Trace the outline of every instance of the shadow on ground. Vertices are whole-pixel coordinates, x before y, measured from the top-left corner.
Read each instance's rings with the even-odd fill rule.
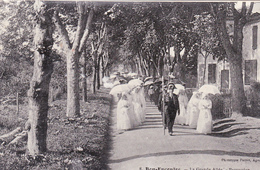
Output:
[[[248,132],[246,132],[246,131],[254,129],[256,129],[260,130],[260,128],[235,128],[237,129],[233,129],[225,132],[220,132],[214,133],[214,132],[208,135],[215,137],[224,137],[228,138],[229,137],[233,137],[235,136],[248,134]]]
[[[233,119],[228,119],[224,120],[221,120],[217,122],[214,123],[213,126],[218,126],[216,125],[221,124],[229,122],[235,122],[235,120]]]
[[[215,127],[213,128],[213,132],[217,132],[222,131],[231,127],[235,125],[243,124],[245,123],[232,123],[228,124],[225,124],[219,127]]]
[[[227,119],[225,120],[221,120],[213,124],[213,129],[211,134],[209,134],[210,136],[217,137],[222,137],[226,138],[233,137],[235,136],[248,134],[247,130],[248,131],[253,129],[257,129],[259,130],[260,128],[255,128],[257,127],[251,128],[241,127],[239,126],[244,124],[246,123],[242,123],[234,122],[237,120],[231,119]],[[219,127],[216,127],[217,126]]]

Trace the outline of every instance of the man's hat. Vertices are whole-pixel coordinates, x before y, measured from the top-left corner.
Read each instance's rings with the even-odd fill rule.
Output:
[[[168,87],[172,86],[174,88],[172,89],[176,88],[174,83],[173,82],[169,82],[167,85]]]

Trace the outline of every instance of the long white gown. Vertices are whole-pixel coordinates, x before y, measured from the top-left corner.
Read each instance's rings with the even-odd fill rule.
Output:
[[[210,99],[202,99],[199,103],[199,108],[200,112],[198,120],[197,128],[196,130],[200,133],[208,134],[211,133],[212,129],[212,115],[211,113],[212,103]]]
[[[141,121],[139,121],[137,116],[135,112],[135,108],[133,102],[133,97],[134,97],[131,93],[129,94],[128,95],[128,100],[130,104],[129,111],[129,115],[132,127],[132,128],[136,127],[140,125],[139,122]]]
[[[198,92],[193,92],[193,94],[188,102],[186,112],[186,125],[189,125],[190,121],[189,123],[190,120],[191,110],[193,106],[193,101],[197,99],[196,98],[195,96],[197,95],[194,95]]]
[[[134,110],[133,114],[135,118],[133,119],[137,122],[132,123],[136,126],[141,125],[142,121],[142,109],[139,95],[138,91],[140,90],[139,87],[135,87],[131,93],[133,108],[133,112]]]
[[[131,104],[128,100],[128,98],[126,94],[123,94],[121,99],[118,101],[117,106],[117,129],[120,130],[127,130],[133,128],[131,117]]]
[[[198,105],[201,97],[201,93],[197,92],[193,92],[193,97],[192,95],[191,99],[188,104],[188,109],[187,111],[189,115],[189,126],[192,128],[196,128],[197,126],[198,119],[199,115],[199,110]]]
[[[175,122],[176,124],[180,124],[182,125],[186,124],[187,113],[186,110],[188,103],[188,98],[186,94],[185,90],[180,89],[179,91],[179,95],[178,97],[180,110],[180,114],[179,116],[177,113]]]
[[[141,115],[141,121],[144,122],[145,121],[145,117],[146,113],[145,115],[146,103],[145,96],[144,87],[141,87],[140,91],[139,89],[139,96],[142,110]]]

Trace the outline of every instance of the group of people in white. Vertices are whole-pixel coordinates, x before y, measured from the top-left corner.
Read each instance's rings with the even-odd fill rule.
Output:
[[[111,89],[110,94],[112,95],[117,108],[117,130],[127,130],[132,129],[141,125],[145,121],[146,95],[144,89],[144,82],[137,78],[131,80],[125,84],[117,84]],[[178,88],[176,84],[177,88],[174,91],[178,97],[179,105],[179,114],[176,114],[176,116],[174,124],[187,125],[191,128],[195,129],[200,133],[207,134],[211,133],[212,129],[212,116],[211,112],[212,104],[209,93],[195,91],[189,101],[187,95],[185,88]]]
[[[185,90],[180,90],[178,96],[180,107],[180,115],[176,116],[175,124],[187,125],[191,128],[196,128],[197,132],[205,134],[210,134],[212,131],[212,125],[213,127],[212,120],[212,115],[211,113],[212,103],[210,99],[210,93],[201,92],[195,91],[189,101],[186,93]]]
[[[120,84],[115,86],[110,92],[110,93],[113,97],[113,99],[116,104],[117,110],[116,108],[117,116],[117,122],[116,120],[118,130],[127,130],[132,129],[141,125],[145,120],[145,109],[146,107],[145,94],[144,90],[143,81],[139,79],[132,79],[126,84]]]

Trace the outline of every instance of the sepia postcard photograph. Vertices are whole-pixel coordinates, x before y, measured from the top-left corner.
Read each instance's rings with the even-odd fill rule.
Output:
[[[260,27],[260,1],[239,1],[137,0],[133,1],[127,0],[85,0],[0,0],[0,170],[7,170],[260,170]]]

